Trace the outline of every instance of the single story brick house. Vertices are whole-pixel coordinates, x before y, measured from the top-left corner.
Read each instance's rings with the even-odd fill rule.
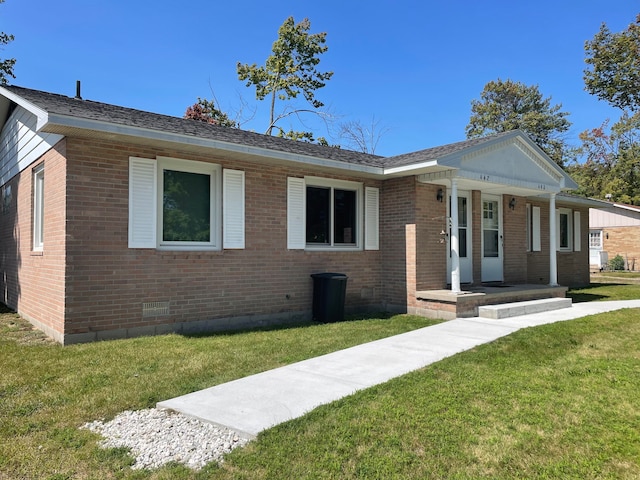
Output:
[[[599,208],[592,208],[589,212],[589,236],[590,262],[592,270],[598,270],[607,266],[607,262],[619,255],[625,260],[625,269],[635,271],[640,270],[640,206],[629,205],[615,202],[608,202]]]
[[[313,272],[340,272],[348,276],[345,310],[407,312],[449,318],[475,315],[479,304],[565,295],[566,286],[589,284],[589,209],[600,203],[566,194],[577,184],[522,132],[514,131],[391,157],[383,157],[268,136],[86,100],[13,86],[0,87],[0,187],[2,195],[0,282],[3,302],[62,344],[172,332],[186,334],[310,319],[312,307]]]

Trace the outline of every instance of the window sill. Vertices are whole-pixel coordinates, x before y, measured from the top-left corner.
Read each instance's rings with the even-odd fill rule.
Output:
[[[222,251],[222,249],[215,247],[191,246],[158,246],[155,250],[163,252],[218,252]]]
[[[346,246],[342,247],[332,246],[313,246],[307,245],[304,250],[307,252],[352,252],[363,251],[362,247],[356,246]]]

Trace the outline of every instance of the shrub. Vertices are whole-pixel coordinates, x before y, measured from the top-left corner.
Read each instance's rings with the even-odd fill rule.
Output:
[[[609,261],[609,265],[610,269],[615,271],[620,270],[624,270],[625,268],[625,262],[622,256],[620,255],[616,255],[613,259]]]

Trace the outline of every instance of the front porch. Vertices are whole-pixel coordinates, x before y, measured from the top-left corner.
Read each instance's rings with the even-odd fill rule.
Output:
[[[448,320],[461,317],[471,317],[478,316],[478,307],[484,306],[550,298],[564,298],[568,288],[563,286],[538,285],[534,284],[488,284],[476,286],[462,286],[462,292],[456,293],[451,290],[428,290],[416,292],[416,306],[409,309],[409,313]]]

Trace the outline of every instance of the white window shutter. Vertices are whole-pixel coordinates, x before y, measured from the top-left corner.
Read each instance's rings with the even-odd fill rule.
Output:
[[[541,210],[539,206],[532,206],[532,251],[541,251],[541,225],[540,220]]]
[[[365,250],[379,250],[379,189],[374,187],[365,187]]]
[[[287,183],[287,248],[291,250],[296,249],[304,249],[306,242],[306,217],[305,194],[305,179],[299,178],[289,177]]]
[[[574,239],[574,251],[581,251],[581,226],[580,211],[574,211],[574,223],[573,227]]]
[[[223,169],[223,248],[228,249],[245,249],[245,171]]]
[[[156,161],[151,159],[130,157],[129,164],[129,220],[128,243],[129,248],[156,248],[157,220],[157,176]]]

